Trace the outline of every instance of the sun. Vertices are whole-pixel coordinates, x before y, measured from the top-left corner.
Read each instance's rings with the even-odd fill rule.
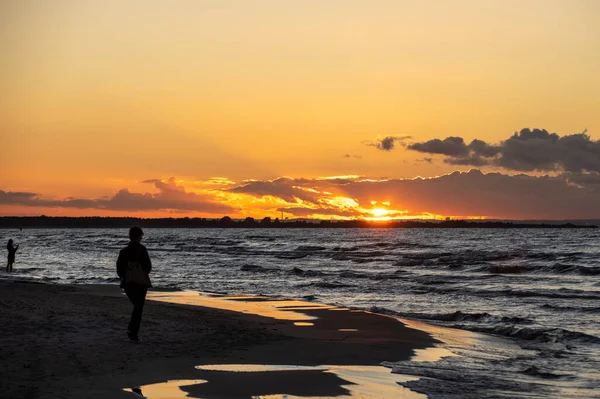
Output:
[[[389,214],[389,212],[387,209],[381,208],[373,208],[375,209],[371,209],[370,212],[374,217],[383,217]]]

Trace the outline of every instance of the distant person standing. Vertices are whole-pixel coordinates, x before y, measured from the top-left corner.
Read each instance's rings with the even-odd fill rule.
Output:
[[[6,270],[8,272],[12,272],[13,268],[13,265],[15,261],[15,255],[19,247],[19,243],[15,246],[14,247],[13,240],[14,239],[9,239],[7,246],[8,254],[8,260]]]
[[[134,307],[128,327],[127,335],[131,341],[140,342],[139,333],[143,309],[148,288],[152,286],[149,276],[152,266],[146,247],[141,244],[141,240],[143,236],[143,230],[139,227],[132,227],[129,232],[130,244],[121,250],[117,262],[117,273],[121,281],[120,285],[124,290]]]

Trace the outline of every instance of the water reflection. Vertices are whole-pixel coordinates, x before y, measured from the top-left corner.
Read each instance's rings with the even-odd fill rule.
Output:
[[[211,296],[196,292],[182,292],[149,292],[147,299],[151,300],[188,305],[208,307],[226,310],[272,318],[280,320],[299,321],[308,321],[317,319],[317,318],[298,311],[305,310],[333,309],[335,307],[328,305],[322,305],[303,301],[279,299],[264,297],[238,296],[216,296],[212,293]]]
[[[218,364],[196,366],[202,379],[196,380],[177,380],[137,387],[146,399],[167,399],[186,398],[213,399],[226,397],[232,399],[249,399],[254,398],[269,399],[302,398],[306,399],[331,397],[342,398],[421,399],[427,397],[400,386],[398,382],[407,382],[416,378],[389,373],[389,369],[379,366],[303,366],[287,365]]]
[[[138,387],[124,389],[124,391],[133,393],[139,396],[150,399],[156,398],[158,399],[185,398],[189,397],[186,392],[181,388],[205,383],[209,382],[205,380],[197,379],[195,380],[170,380],[166,382],[146,385]]]

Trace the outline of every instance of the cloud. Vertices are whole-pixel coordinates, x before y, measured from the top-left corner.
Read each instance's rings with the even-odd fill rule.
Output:
[[[261,197],[268,196],[280,198],[289,203],[296,203],[300,200],[312,204],[317,204],[318,192],[304,190],[315,184],[306,184],[309,182],[304,179],[279,178],[271,181],[252,181],[240,186],[230,189],[231,192],[251,195]]]
[[[0,191],[0,206],[23,205],[33,207],[54,207],[116,211],[143,211],[166,210],[180,212],[201,212],[218,215],[229,214],[236,217],[276,215],[283,211],[289,216],[306,217],[327,216],[343,218],[372,217],[374,207],[390,216],[480,216],[513,219],[600,219],[600,172],[566,172],[553,176],[508,175],[499,173],[482,173],[478,169],[430,178],[398,179],[369,179],[362,176],[336,176],[329,178],[299,178],[283,177],[272,180],[257,180],[247,181],[234,187],[200,191],[199,193],[189,192],[172,178],[166,181],[155,179],[146,181],[158,190],[154,193],[136,193],[124,188],[109,198],[85,199],[81,198],[47,199],[37,193]]]
[[[465,156],[469,154],[469,149],[466,145],[461,137],[449,137],[443,140],[435,139],[426,142],[410,144],[406,147],[410,150],[433,154],[438,154],[457,157],[460,156]]]
[[[420,143],[414,143],[407,146],[408,149],[425,153],[442,155],[446,156],[445,162],[450,164],[480,166],[490,165],[502,167],[509,170],[522,171],[561,171],[578,173],[585,172],[600,172],[600,140],[593,141],[586,132],[562,136],[542,129],[533,129],[525,128],[495,146],[477,138],[467,145],[461,137],[449,137],[443,140],[435,139]]]
[[[356,210],[342,210],[331,208],[315,208],[293,207],[285,207],[276,209],[280,212],[290,213],[296,217],[310,217],[314,215],[331,216],[339,216],[356,218],[362,215],[360,211]]]
[[[38,196],[34,193],[24,192],[8,192],[0,189],[0,204],[5,205],[16,205],[32,201]]]
[[[446,159],[445,162],[446,163],[454,165],[462,165],[479,166],[483,166],[488,165],[488,160],[485,159],[475,154],[470,155],[465,157],[454,157]]]
[[[433,178],[375,180],[362,178],[345,179],[344,184],[334,184],[327,180],[286,178],[260,182],[256,181],[232,190],[250,195],[271,196],[287,202],[289,206],[279,206],[278,210],[300,217],[308,217],[312,215],[371,216],[371,201],[391,202],[389,209],[411,215],[433,214],[447,216],[480,216],[519,219],[587,219],[600,218],[600,191],[589,185],[575,185],[564,176],[531,176],[523,174],[513,176],[497,173],[484,174],[476,169],[467,173],[457,172]],[[309,188],[315,192],[305,193],[306,197],[299,197],[303,192],[296,187]],[[582,176],[569,175],[572,180]]]
[[[345,154],[344,156],[343,154],[343,158],[354,158],[359,159],[363,157],[358,155]]]
[[[390,151],[394,149],[396,141],[402,141],[411,138],[411,136],[404,136],[392,136],[378,137],[376,142],[368,141],[363,141],[363,145],[364,144],[368,146],[372,146],[382,151]]]
[[[35,207],[94,209],[121,211],[145,211],[160,210],[193,211],[219,214],[235,210],[231,206],[218,202],[218,199],[209,193],[198,194],[186,191],[184,187],[177,184],[173,177],[166,181],[155,179],[143,181],[143,183],[153,184],[158,189],[158,193],[134,193],[126,189],[121,189],[113,196],[108,198],[90,199],[67,198],[63,199],[46,199],[36,193],[16,192],[8,192],[0,190],[0,205],[21,205]]]
[[[591,172],[587,173],[583,172],[566,172],[562,174],[563,178],[570,183],[582,187],[587,187],[595,189],[600,190],[600,172]]]

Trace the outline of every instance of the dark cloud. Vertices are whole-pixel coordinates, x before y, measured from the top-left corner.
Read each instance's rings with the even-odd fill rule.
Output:
[[[361,212],[357,211],[352,211],[321,207],[322,208],[314,208],[292,207],[288,207],[284,208],[278,208],[277,211],[282,212],[289,213],[297,217],[310,217],[313,215],[325,215],[336,216],[353,217],[357,217],[361,216]]]
[[[493,157],[497,155],[500,151],[500,146],[490,145],[481,140],[475,139],[471,141],[468,147],[473,152],[475,156],[484,157]]]
[[[458,157],[469,155],[469,150],[461,137],[449,137],[443,140],[435,139],[426,142],[409,144],[407,147],[408,149],[426,153],[444,155]]]
[[[426,213],[455,216],[481,216],[517,219],[589,219],[600,218],[600,191],[588,185],[575,185],[561,176],[552,177],[548,176],[537,177],[523,174],[514,176],[497,173],[485,174],[477,170],[466,173],[458,172],[434,178],[375,180],[361,179],[347,179],[346,184],[332,185],[328,180],[296,179],[278,179],[267,184],[241,188],[235,191],[258,192],[262,195],[269,195],[291,201],[290,187],[296,186],[309,187],[321,193],[313,196],[308,206],[294,205],[280,209],[285,212],[301,217],[317,214],[324,214],[356,216],[363,214],[372,207],[371,201],[391,201],[390,209],[405,210],[410,214],[415,215]],[[346,198],[358,204],[357,208],[348,207],[325,200],[334,196]],[[597,175],[591,175],[587,178],[596,181]],[[574,174],[571,179],[577,178]]]
[[[317,202],[318,194],[302,188],[308,188],[312,184],[307,184],[308,180],[303,179],[279,178],[272,181],[253,181],[238,187],[233,188],[228,191],[256,196],[258,197],[271,196],[280,198],[285,201],[291,203],[295,203],[299,200],[313,204]]]
[[[530,129],[526,128],[497,145],[492,145],[480,140],[476,139],[467,145],[461,137],[449,137],[443,140],[436,139],[421,143],[414,143],[407,146],[408,149],[432,154],[438,154],[447,156],[445,162],[450,164],[479,166],[490,165],[499,166],[510,170],[523,171],[535,171],[600,172],[600,140],[594,141],[585,132],[576,134],[561,136],[542,129]]]
[[[236,187],[217,192],[226,197],[228,193],[241,193],[256,197],[273,197],[277,199],[263,202],[273,210],[277,209],[296,216],[303,217],[317,214],[355,217],[370,216],[371,202],[390,202],[388,209],[413,215],[432,214],[448,216],[481,216],[516,219],[600,219],[600,172],[565,172],[557,176],[531,176],[524,174],[513,176],[497,173],[485,174],[475,169],[467,173],[459,172],[433,178],[397,179],[376,180],[353,176],[311,179],[301,178],[281,178],[270,181],[249,181]],[[218,203],[218,197],[211,196],[211,191],[202,194],[190,193],[171,179],[167,181],[157,180],[146,181],[158,188],[158,193],[135,193],[124,189],[108,199],[87,199],[69,198],[62,200],[47,200],[35,193],[0,191],[0,205],[21,205],[43,207],[57,207],[130,211],[166,209],[184,211],[198,211],[216,214],[224,214],[234,211],[231,207]]]
[[[566,172],[561,175],[568,181],[568,182],[579,186],[600,189],[600,172]]]
[[[164,210],[194,211],[220,214],[224,212],[229,212],[234,209],[227,205],[217,202],[209,195],[204,195],[186,192],[184,187],[178,186],[173,178],[165,182],[158,179],[143,181],[154,185],[159,191],[158,193],[133,193],[126,189],[120,189],[113,197],[97,199],[86,199],[68,198],[60,200],[45,199],[35,193],[11,192],[0,191],[0,204],[29,206],[34,207],[53,207],[87,209],[96,209],[120,211],[141,211]]]
[[[38,194],[33,193],[25,192],[7,192],[3,190],[0,190],[0,204],[6,205],[21,204],[21,203],[34,201]]]
[[[444,162],[449,164],[456,165],[484,166],[489,164],[487,160],[475,154],[471,154],[471,155],[463,158],[457,157],[453,157],[445,159]]]
[[[376,142],[368,141],[364,141],[363,143],[368,146],[373,146],[380,150],[385,151],[390,151],[394,149],[396,142],[405,140],[411,138],[411,136],[387,136],[382,138],[378,138]]]

